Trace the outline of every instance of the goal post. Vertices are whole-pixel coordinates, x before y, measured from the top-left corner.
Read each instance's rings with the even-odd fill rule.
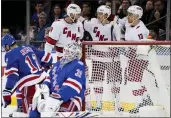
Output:
[[[86,66],[86,81],[85,104],[85,110],[92,112],[109,112],[122,113],[137,114],[141,114],[140,111],[144,113],[144,109],[149,110],[152,108],[146,106],[152,106],[153,111],[157,112],[158,107],[163,108],[166,116],[170,116],[170,56],[171,51],[170,47],[171,43],[170,41],[136,41],[132,42],[128,41],[91,41],[83,41],[82,46],[82,52],[83,56],[82,59]]]

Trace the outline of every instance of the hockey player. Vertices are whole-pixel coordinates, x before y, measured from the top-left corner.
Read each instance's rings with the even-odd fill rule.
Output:
[[[87,48],[91,50],[86,51],[90,53],[91,57],[90,57],[92,61],[92,67],[91,84],[93,81],[93,86],[94,86],[93,90],[96,94],[98,98],[97,103],[97,109],[94,110],[100,109],[102,108],[101,101],[102,95],[104,91],[103,90],[103,81],[105,81],[105,71],[107,71],[107,82],[108,84],[110,79],[111,81],[109,82],[114,83],[115,80],[119,80],[122,78],[118,76],[116,78],[117,73],[121,73],[121,71],[119,63],[116,61],[114,63],[113,58],[117,57],[117,54],[114,52],[117,52],[116,48],[111,48],[98,45],[92,45],[92,48]],[[92,37],[93,41],[120,41],[121,32],[120,29],[120,25],[116,19],[117,19],[117,15],[114,20],[115,21],[109,21],[108,19],[111,14],[111,9],[110,7],[105,5],[102,5],[97,8],[97,18],[93,18],[90,20],[85,20],[83,23],[84,29],[90,33]],[[110,69],[106,68],[106,66],[107,66],[116,67],[112,69]]]
[[[130,46],[125,50],[124,54],[125,58],[120,58],[125,60],[121,60],[122,69],[125,77],[123,78],[120,91],[120,98],[123,98],[123,96],[125,93],[125,92],[129,94],[131,97],[136,99],[136,101],[138,101],[134,109],[129,110],[130,113],[132,114],[137,113],[139,112],[139,108],[145,105],[151,105],[153,104],[149,96],[149,95],[146,94],[146,91],[148,91],[143,83],[143,80],[144,72],[149,69],[147,69],[149,64],[148,59],[145,59],[145,58],[148,54],[148,52],[150,48],[144,48],[138,45],[139,46]],[[120,20],[125,28],[125,41],[146,41],[151,39],[148,39],[149,33],[149,31],[144,24],[140,19],[141,18],[143,14],[143,10],[140,6],[134,5],[133,5],[128,8],[128,16],[121,20]],[[143,53],[140,54],[138,49],[143,49]],[[131,102],[134,102],[133,98]],[[149,70],[148,72],[151,74]],[[122,101],[122,99],[119,100]]]
[[[123,21],[125,21],[125,25],[123,22],[123,26],[125,27],[125,40],[128,41],[136,41],[140,40],[147,39],[149,35],[149,31],[142,21],[139,19],[141,18],[143,14],[143,10],[140,6],[134,5],[133,5],[129,7],[127,11],[128,11],[128,14],[127,18],[125,18],[121,21],[125,20]],[[126,20],[124,19],[128,19]]]
[[[48,72],[52,66],[52,58],[51,54],[44,51],[38,50],[35,48],[31,46],[31,48],[32,48],[34,52],[37,57],[38,62],[40,62],[40,65],[41,69],[45,71],[46,72]],[[17,104],[17,108],[16,112],[23,112],[22,99],[23,97],[22,92],[17,89],[16,92]],[[13,113],[8,116],[12,117],[13,115]]]
[[[90,20],[85,20],[83,23],[84,29],[90,33],[93,39],[93,41],[114,41],[118,40],[119,42],[120,38],[120,26],[118,22],[110,22],[108,19],[111,14],[111,8],[105,5],[102,5],[97,8],[97,18],[93,18],[89,21]]]
[[[7,82],[6,83],[5,88],[2,93],[2,94],[4,101],[4,107],[7,107],[11,102],[11,95],[16,91],[14,90],[19,89],[17,90],[23,94],[20,94],[20,99],[23,101],[21,102],[23,109],[24,113],[29,113],[30,107],[32,103],[32,98],[34,94],[35,90],[35,85],[38,83],[42,82],[47,76],[46,72],[42,72],[44,71],[42,70],[40,64],[44,66],[51,65],[52,63],[52,58],[50,53],[45,53],[47,52],[43,51],[36,50],[28,46],[24,46],[18,47],[16,44],[15,38],[12,36],[8,34],[7,34],[2,37],[2,45],[4,48],[6,52],[5,57],[5,62],[7,63],[6,70],[5,74],[7,78]]]
[[[57,54],[58,61],[62,56],[63,50],[63,49],[66,45],[71,43],[74,42],[79,42],[82,38],[84,33],[82,23],[77,19],[79,18],[81,13],[81,9],[78,5],[74,4],[70,4],[67,8],[67,14],[65,18],[64,19],[60,19],[54,22],[53,23],[51,27],[49,32],[49,36],[46,37],[45,50],[49,52],[51,52],[53,47],[55,46]]]
[[[30,114],[30,117],[36,117],[36,118],[40,117],[40,112],[42,112],[41,117],[54,117],[54,114],[59,111],[62,112],[68,112],[81,111],[82,109],[82,101],[84,100],[85,84],[85,68],[83,62],[80,61],[81,55],[81,50],[80,45],[76,43],[71,43],[73,44],[68,44],[64,49],[64,54],[62,58],[55,64],[54,65],[50,72],[50,78],[45,80],[42,85],[38,86],[33,100],[35,104],[33,104],[33,110]]]

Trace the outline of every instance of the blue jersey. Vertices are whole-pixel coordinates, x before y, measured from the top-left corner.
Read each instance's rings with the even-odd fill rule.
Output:
[[[65,66],[61,66],[60,61],[59,61],[54,65],[49,74],[50,74],[50,78],[45,80],[44,83],[45,84],[50,88],[51,96],[58,99],[62,100],[65,102],[69,101],[67,100],[72,100],[77,106],[78,110],[81,110],[82,106],[82,102],[84,98],[85,86],[86,79],[85,76],[85,67],[83,63],[81,61],[77,60],[73,60],[73,61],[69,63],[64,65]]]
[[[5,74],[7,78],[6,89],[8,89],[9,90],[18,88],[20,91],[25,86],[29,86],[34,85],[44,80],[45,78],[46,73],[41,69],[41,63],[51,64],[52,62],[52,58],[50,54],[45,52],[46,51],[40,51],[28,46],[22,46],[13,49],[6,53],[5,57],[5,61],[7,64]]]

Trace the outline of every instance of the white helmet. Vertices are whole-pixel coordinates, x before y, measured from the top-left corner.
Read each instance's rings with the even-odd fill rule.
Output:
[[[127,11],[127,12],[131,13],[135,15],[138,15],[140,20],[140,18],[141,18],[143,14],[143,10],[140,6],[134,5],[130,6]]]
[[[110,7],[105,5],[102,5],[97,8],[97,12],[100,12],[104,14],[102,15],[107,14],[108,15],[107,19],[111,14],[111,8]]]
[[[82,50],[81,45],[75,42],[73,43],[71,43],[66,46],[65,48],[64,46],[63,54],[63,58],[67,60],[67,61],[71,61],[75,59],[76,59],[80,60],[82,56]]]
[[[78,5],[74,4],[70,4],[67,8],[67,15],[72,19],[70,15],[72,14],[75,15],[81,14],[81,9]]]

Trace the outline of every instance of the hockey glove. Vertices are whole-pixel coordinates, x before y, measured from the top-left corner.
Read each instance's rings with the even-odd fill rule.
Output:
[[[5,108],[9,105],[11,104],[11,100],[12,92],[9,90],[6,89],[2,91],[2,95],[4,100],[4,108]]]

